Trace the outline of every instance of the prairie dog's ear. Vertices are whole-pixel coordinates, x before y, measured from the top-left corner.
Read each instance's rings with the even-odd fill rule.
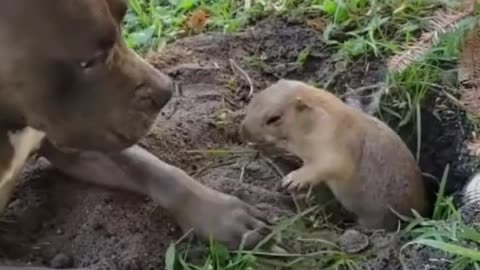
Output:
[[[306,110],[308,110],[312,109],[311,105],[310,105],[301,97],[296,97],[295,102],[295,107],[297,111],[302,112]]]

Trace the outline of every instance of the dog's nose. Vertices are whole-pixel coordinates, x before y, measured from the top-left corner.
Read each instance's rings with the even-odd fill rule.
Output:
[[[155,69],[155,74],[152,76],[150,76],[150,81],[146,83],[152,90],[153,98],[157,106],[161,108],[170,100],[175,90],[176,86],[172,78],[161,72]]]

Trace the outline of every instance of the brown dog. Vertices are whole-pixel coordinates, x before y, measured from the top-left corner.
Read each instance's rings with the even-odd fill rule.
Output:
[[[235,197],[217,192],[197,182],[180,169],[166,164],[135,144],[150,128],[160,110],[170,99],[174,85],[170,78],[155,69],[127,47],[121,37],[120,23],[126,12],[127,7],[123,0],[7,0],[0,2],[0,112],[0,206],[2,211],[6,205],[13,189],[16,175],[30,154],[40,148],[40,152],[58,168],[67,174],[80,180],[148,195],[173,214],[184,230],[192,229],[203,238],[211,237],[231,247],[237,247],[245,233],[264,226],[257,211]],[[250,233],[246,245],[251,246],[261,238],[260,233]]]

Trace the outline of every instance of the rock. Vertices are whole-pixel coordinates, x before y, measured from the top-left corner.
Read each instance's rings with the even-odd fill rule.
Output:
[[[358,253],[366,249],[369,245],[369,240],[367,236],[355,230],[352,229],[348,229],[350,230],[346,230],[339,238],[338,241],[341,248],[344,252],[351,253]]]
[[[95,267],[92,267],[92,270],[118,270],[118,267],[116,267],[115,263],[112,261],[108,259],[103,259],[101,260],[93,266]]]
[[[50,267],[58,269],[67,268],[68,268],[73,266],[73,258],[63,253],[59,253],[52,259],[50,263]]]
[[[117,268],[120,270],[140,270],[144,269],[141,262],[138,258],[128,256],[124,257],[122,255],[122,257],[117,263]]]
[[[476,224],[480,224],[480,202],[472,202],[470,203],[462,206],[459,210],[462,218],[465,224],[475,227]]]

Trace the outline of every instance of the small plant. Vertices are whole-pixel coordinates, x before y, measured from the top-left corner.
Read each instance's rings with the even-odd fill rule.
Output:
[[[460,29],[465,31],[465,27],[471,27],[475,24],[472,24],[471,19],[465,26],[464,21],[469,19],[474,15],[475,7],[475,0],[464,0],[458,4],[460,4],[459,10],[449,10],[446,12],[442,10],[437,11],[429,20],[427,31],[422,34],[420,38],[416,41],[404,51],[391,58],[388,64],[389,70],[393,72],[401,72],[411,63],[420,59],[430,50],[440,42],[440,36],[444,34],[456,31]]]
[[[405,231],[416,237],[403,246],[401,250],[413,245],[421,245],[440,250],[452,257],[450,269],[460,270],[475,269],[480,269],[480,251],[474,247],[480,243],[480,233],[473,228],[465,224],[462,220],[461,215],[455,206],[451,197],[445,197],[444,190],[448,175],[449,168],[447,166],[441,181],[436,203],[435,204],[432,219],[426,219],[422,217],[418,217],[412,221]]]
[[[183,257],[179,254],[175,244],[171,244],[166,252],[165,259],[166,270],[175,270],[179,269],[186,270],[252,270],[256,260],[256,258],[249,254],[235,254],[231,253],[223,246],[211,240],[207,256],[203,264],[204,265],[197,265],[187,262],[187,258],[186,253]]]
[[[389,70],[394,73],[402,72],[415,62],[421,59],[425,60],[425,57],[445,39],[445,36],[455,37],[461,41],[456,45],[461,51],[458,61],[458,81],[460,82],[461,96],[459,104],[462,108],[475,115],[480,115],[480,92],[478,85],[480,81],[479,72],[479,65],[480,50],[478,49],[479,33],[480,29],[478,26],[477,2],[473,0],[462,0],[454,2],[456,8],[450,8],[445,11],[441,10],[437,11],[433,16],[429,18],[427,30],[422,34],[420,38],[411,43],[406,50],[398,53],[389,60],[388,65]]]
[[[181,269],[188,270],[242,270],[265,269],[297,269],[313,269],[340,270],[354,270],[359,269],[358,262],[362,260],[365,256],[361,254],[348,254],[344,252],[334,243],[316,236],[310,225],[312,217],[318,214],[321,209],[317,206],[306,209],[295,215],[280,222],[272,228],[272,232],[267,236],[251,250],[240,249],[235,251],[228,250],[220,244],[214,241],[210,241],[208,252],[203,258],[195,258],[190,256],[188,247],[179,251],[173,243],[166,253],[166,270],[173,270]]]
[[[412,40],[415,35],[415,31],[421,28],[422,18],[433,11],[431,10],[437,8],[442,4],[430,4],[433,2],[428,1],[406,0],[408,1],[390,0],[379,1],[371,0],[355,0],[351,1],[337,0],[312,0],[311,9],[316,9],[321,11],[331,19],[325,30],[324,35],[325,39],[332,44],[338,44],[340,51],[338,52],[346,57],[355,58],[365,55],[372,54],[376,56],[387,56],[398,51],[401,45]],[[337,32],[336,37],[332,34]]]

